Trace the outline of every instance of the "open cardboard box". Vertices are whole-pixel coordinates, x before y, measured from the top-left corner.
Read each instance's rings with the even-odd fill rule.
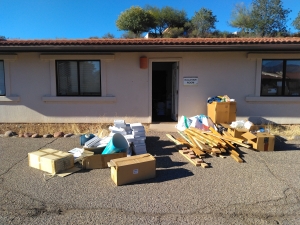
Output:
[[[266,126],[264,125],[253,125],[249,128],[251,129],[241,128],[232,128],[230,125],[230,124],[221,123],[221,125],[225,128],[227,128],[227,132],[232,136],[236,138],[242,139],[246,139],[246,138],[242,136],[247,132],[252,131],[256,131],[260,129],[260,128],[264,128],[264,130]]]
[[[228,101],[230,102],[212,102],[211,104],[207,104],[207,113],[208,117],[210,117],[214,123],[230,123],[234,121],[236,121],[236,102],[232,102]]]
[[[100,147],[102,148],[84,148],[83,157],[82,162],[81,160],[82,168],[85,169],[97,169],[108,168],[108,167],[107,163],[111,161],[110,160],[123,157],[127,157],[127,152],[118,153],[110,154],[106,154],[102,155],[101,153],[102,153],[105,147]]]
[[[242,137],[244,137],[250,145],[251,144],[252,144],[252,148],[257,150],[260,151],[274,151],[275,140],[275,136],[271,134],[267,133],[258,133],[254,134],[250,132],[247,132],[242,135]]]

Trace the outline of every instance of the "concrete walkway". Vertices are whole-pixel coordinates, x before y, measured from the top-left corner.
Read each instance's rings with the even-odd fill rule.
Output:
[[[175,125],[178,123],[176,122],[159,122],[155,123],[151,123],[149,127],[150,132],[151,131],[164,132],[177,132],[177,128],[176,130]]]

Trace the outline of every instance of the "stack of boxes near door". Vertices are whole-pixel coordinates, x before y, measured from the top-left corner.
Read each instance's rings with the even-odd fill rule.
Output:
[[[132,128],[132,133],[134,137],[133,142],[133,150],[136,155],[144,154],[147,153],[146,148],[145,139],[146,141],[146,136],[144,126],[140,123],[132,123],[131,125],[130,123],[131,130]]]
[[[230,125],[232,122],[236,121],[236,101],[232,100],[227,96],[225,96],[226,102],[213,102],[207,105],[207,113],[214,123],[218,124],[222,124],[223,127],[227,128],[229,132],[233,137],[242,139],[247,140],[247,143],[251,144],[253,149],[260,151],[273,151],[275,142],[275,136],[266,132],[256,132],[262,127],[254,125],[249,129],[243,129],[231,128]]]

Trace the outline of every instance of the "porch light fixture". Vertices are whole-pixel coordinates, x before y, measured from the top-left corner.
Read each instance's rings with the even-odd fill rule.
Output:
[[[143,69],[147,69],[148,67],[148,58],[144,56],[140,57],[140,68]]]

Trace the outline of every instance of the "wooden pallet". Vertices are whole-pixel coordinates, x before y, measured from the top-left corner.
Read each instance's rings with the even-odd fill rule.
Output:
[[[179,150],[179,153],[182,155],[190,162],[195,166],[199,167],[200,166],[204,168],[205,168],[209,167],[210,166],[201,159],[197,158],[191,159],[188,154],[189,153],[184,152],[188,150]],[[192,150],[189,151],[192,152]]]

